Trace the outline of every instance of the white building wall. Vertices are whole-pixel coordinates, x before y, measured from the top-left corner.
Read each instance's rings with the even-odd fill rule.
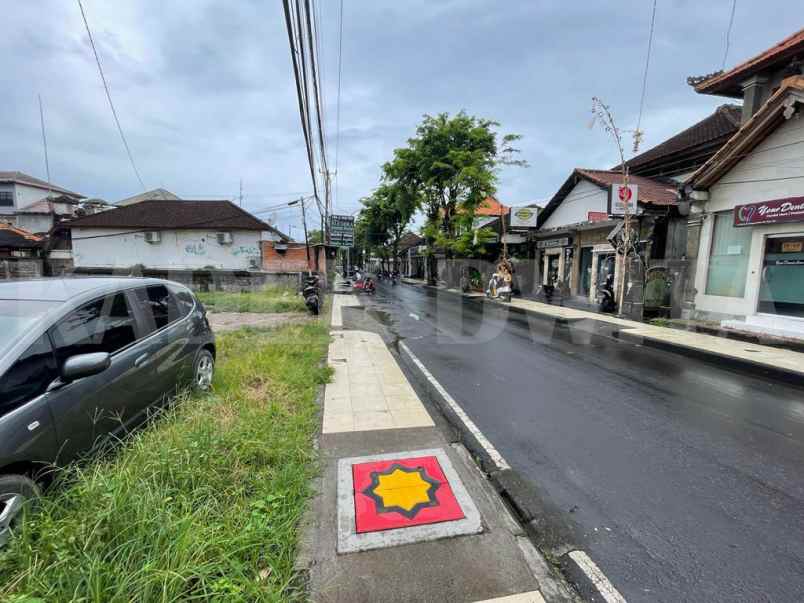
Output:
[[[15,197],[16,209],[22,209],[35,202],[48,196],[48,191],[41,188],[33,187],[22,184],[16,183],[15,188],[16,193]]]
[[[129,229],[72,228],[72,243],[75,268],[125,268],[139,264],[155,269],[198,269],[209,267],[225,270],[253,270],[252,259],[259,268],[261,264],[260,239],[261,233],[257,231],[232,231],[233,241],[232,245],[218,245],[216,231],[192,230],[161,231],[161,242],[153,244],[147,243],[143,232],[129,233]]]
[[[544,223],[541,229],[548,229],[587,221],[588,212],[606,212],[608,200],[607,191],[585,180],[581,180],[576,185]]]
[[[717,317],[732,315],[741,317],[756,313],[761,277],[761,271],[765,240],[769,234],[804,234],[804,223],[795,223],[744,227],[752,230],[745,295],[741,298],[706,295],[708,265],[713,233],[714,219],[711,214],[724,211],[732,212],[736,205],[804,195],[804,163],[800,144],[804,139],[804,118],[793,118],[783,124],[709,189],[709,200],[704,207],[706,212],[701,234],[695,285],[698,292],[695,299],[696,311],[707,313]]]
[[[16,225],[19,227],[34,233],[41,233],[49,231],[53,224],[53,216],[48,214],[17,214],[16,219]]]

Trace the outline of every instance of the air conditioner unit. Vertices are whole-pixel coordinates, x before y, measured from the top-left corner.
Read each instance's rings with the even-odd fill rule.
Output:
[[[149,231],[145,233],[145,240],[147,243],[154,244],[161,242],[161,233],[158,231]]]
[[[217,235],[217,240],[219,245],[231,245],[233,242],[233,235],[229,232],[218,232]]]

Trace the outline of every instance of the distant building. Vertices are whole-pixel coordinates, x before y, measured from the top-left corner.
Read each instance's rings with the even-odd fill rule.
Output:
[[[139,269],[149,274],[166,276],[172,271],[224,271],[245,272],[262,270],[261,241],[282,241],[288,239],[284,234],[228,201],[160,200],[146,200],[115,209],[77,218],[62,225],[61,229],[69,232],[67,239],[71,244],[74,271],[103,273]]]
[[[41,248],[43,243],[43,238],[23,229],[4,223],[0,223],[0,279],[42,276]]]
[[[115,205],[120,206],[126,206],[135,204],[143,201],[154,200],[180,200],[180,197],[173,193],[163,188],[158,188],[123,199],[117,202]]]
[[[22,210],[41,200],[51,197],[63,198],[65,204],[76,203],[85,196],[17,171],[0,171],[0,221],[11,224],[17,224],[17,214]]]

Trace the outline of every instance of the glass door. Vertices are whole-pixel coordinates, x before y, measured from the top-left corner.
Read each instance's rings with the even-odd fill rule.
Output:
[[[591,287],[592,270],[593,247],[585,247],[581,249],[580,262],[580,275],[579,294],[587,297],[590,293]]]
[[[800,317],[804,317],[804,234],[790,237],[768,238],[765,246],[758,306],[758,312]]]

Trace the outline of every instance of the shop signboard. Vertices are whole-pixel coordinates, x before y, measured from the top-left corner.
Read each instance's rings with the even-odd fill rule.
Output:
[[[538,207],[526,207],[512,207],[510,217],[510,228],[537,228],[538,211]]]
[[[793,222],[804,222],[804,196],[799,196],[747,204],[739,205],[734,208],[734,227]]]
[[[354,217],[349,215],[332,215],[329,220],[330,228],[330,244],[340,247],[352,247],[354,243]]]
[[[626,212],[630,215],[635,215],[639,212],[637,203],[638,197],[638,186],[630,183],[627,187],[622,184],[615,183],[610,186],[608,201],[608,214],[611,216],[624,216]]]
[[[560,237],[558,238],[539,240],[535,243],[538,249],[542,249],[558,247],[566,247],[570,245],[571,241],[571,237]]]

